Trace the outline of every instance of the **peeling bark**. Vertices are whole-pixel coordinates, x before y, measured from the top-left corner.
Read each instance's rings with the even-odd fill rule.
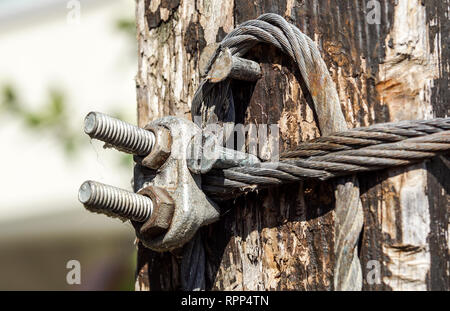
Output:
[[[232,1],[136,0],[136,9],[139,51],[139,70],[136,78],[139,126],[143,126],[149,121],[165,115],[176,115],[190,119],[189,106],[199,81],[198,57],[206,45],[219,41],[238,24],[267,12],[279,13],[316,41],[336,85],[344,114],[349,127],[364,126],[381,122],[448,116],[449,28],[449,1],[390,0],[380,1],[380,24],[369,24],[366,19],[369,11],[366,0],[344,1],[312,0],[261,1]],[[207,258],[207,288],[217,290],[293,289],[302,290],[333,290],[334,242],[334,198],[331,183],[308,182],[273,188],[223,204],[224,214],[220,221],[201,230]],[[450,203],[449,184],[450,162],[448,157],[442,156],[423,163],[359,176],[360,191],[364,212],[365,224],[360,247],[360,256],[363,269],[363,290],[387,289],[398,290],[416,289],[448,290],[450,269],[449,246],[449,217]],[[236,110],[237,123],[276,124],[280,126],[281,151],[292,149],[302,141],[316,137],[319,133],[310,97],[299,74],[288,57],[273,48],[258,45],[245,56],[260,63],[264,76],[255,83],[234,82],[232,86]],[[139,245],[137,289],[180,289],[179,259],[175,253],[156,254]],[[366,277],[373,270],[369,264],[374,260],[381,264],[380,283],[372,283]]]

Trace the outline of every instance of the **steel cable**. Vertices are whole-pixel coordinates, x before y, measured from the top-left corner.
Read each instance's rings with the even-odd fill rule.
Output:
[[[279,162],[264,162],[257,165],[232,167],[219,170],[213,170],[202,176],[202,189],[214,200],[226,200],[258,189],[311,178],[323,180],[341,176],[352,175],[334,181],[336,202],[335,211],[335,246],[334,290],[360,290],[362,286],[362,273],[357,251],[359,237],[363,224],[362,205],[359,196],[358,182],[353,174],[398,166],[411,164],[450,150],[450,118],[419,121],[406,121],[376,125],[348,130],[341,108],[337,92],[327,68],[315,43],[295,26],[290,24],[279,15],[268,13],[238,26],[223,39],[208,65],[207,72],[221,51],[226,48],[235,56],[242,57],[259,42],[275,46],[294,60],[312,97],[322,137],[300,144],[298,148],[282,153]],[[226,80],[216,84],[203,79],[194,95],[191,105],[192,117],[202,116],[202,123],[216,122],[218,118],[210,118],[209,112],[216,111],[232,101],[229,85],[230,81]],[[220,91],[212,92],[216,87]]]

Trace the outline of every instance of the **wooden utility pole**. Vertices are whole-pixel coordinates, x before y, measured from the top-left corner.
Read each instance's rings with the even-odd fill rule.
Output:
[[[139,125],[143,126],[151,120],[167,115],[190,118],[190,102],[199,83],[199,56],[206,46],[219,41],[238,24],[268,12],[282,15],[317,43],[337,88],[343,112],[350,128],[384,122],[442,117],[449,114],[449,39],[448,0],[346,1],[311,0],[243,1],[219,0],[198,1],[176,0],[136,0],[137,36],[139,47],[139,68],[136,80]],[[206,290],[333,290],[334,262],[334,197],[331,182],[308,182],[286,185],[254,193],[221,205],[226,212],[219,222],[202,229],[201,236],[205,248],[206,266]],[[359,175],[360,193],[364,211],[364,227],[360,238],[359,255],[362,267],[364,290],[450,290],[449,220],[450,200],[450,157],[440,156],[420,164]],[[233,93],[236,110],[236,123],[255,123],[278,124],[280,128],[281,151],[293,149],[302,141],[319,136],[318,125],[301,77],[292,61],[275,48],[259,45],[245,57],[260,62],[264,76],[255,83],[233,83]],[[139,244],[136,290],[171,290],[180,288],[180,259],[171,253],[154,253]]]

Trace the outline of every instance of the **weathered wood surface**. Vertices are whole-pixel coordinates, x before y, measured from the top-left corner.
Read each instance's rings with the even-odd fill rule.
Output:
[[[136,77],[139,125],[143,126],[150,120],[169,114],[190,118],[189,104],[199,82],[198,61],[200,53],[206,45],[219,41],[238,24],[267,12],[279,13],[316,41],[337,87],[342,107],[349,127],[362,126],[382,122],[448,116],[449,28],[448,12],[449,0],[437,1],[404,0],[380,1],[380,24],[369,24],[366,19],[373,7],[367,7],[369,1],[223,1],[137,0],[137,18],[139,53],[139,71]],[[307,182],[270,189],[222,205],[226,213],[219,222],[202,230],[207,259],[207,289],[275,289],[326,290],[333,289],[334,241],[334,198],[331,183]],[[449,190],[450,162],[448,157],[438,157],[422,164],[358,176],[364,212],[364,229],[359,252],[363,269],[363,289],[449,289],[450,260],[448,235],[450,200]],[[258,46],[247,56],[261,64],[263,76],[257,83],[232,83],[238,123],[279,123],[282,150],[292,149],[299,141],[319,136],[317,123],[301,78],[290,60],[275,49]],[[176,289],[180,287],[179,260],[175,255],[153,253],[139,245],[137,289]],[[367,277],[373,278],[373,260],[377,261],[381,271],[380,282],[372,283]]]

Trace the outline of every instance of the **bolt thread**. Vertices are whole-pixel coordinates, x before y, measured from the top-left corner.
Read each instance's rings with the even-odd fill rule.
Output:
[[[143,129],[128,123],[111,117],[102,113],[96,112],[91,112],[85,117],[84,129],[85,133],[91,137],[105,142],[122,151],[133,154],[144,156],[149,154],[154,144],[155,140],[154,133]]]
[[[102,213],[109,216],[129,219],[140,222],[146,221],[151,215],[153,208],[153,203],[151,199],[145,196],[115,187],[97,182],[93,181],[86,181],[80,187],[78,196],[80,202],[84,204],[85,208],[93,212]]]

